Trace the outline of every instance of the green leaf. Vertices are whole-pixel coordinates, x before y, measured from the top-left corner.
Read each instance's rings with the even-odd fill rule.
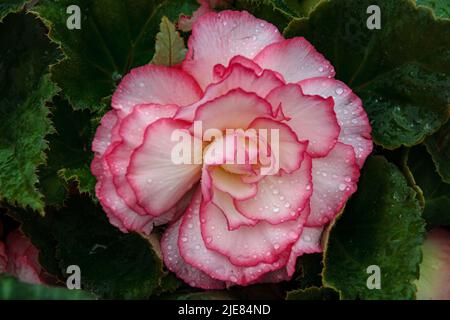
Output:
[[[0,198],[23,207],[30,207],[43,213],[44,204],[41,193],[36,189],[37,177],[36,172],[38,167],[45,163],[46,158],[44,152],[48,146],[45,137],[54,130],[48,117],[49,111],[45,104],[57,93],[56,87],[51,83],[48,74],[48,65],[56,59],[57,54],[56,47],[50,43],[45,34],[45,30],[36,18],[31,15],[18,14],[8,16],[0,26],[0,40],[2,44],[0,51],[2,64],[0,77]]]
[[[432,9],[437,17],[450,19],[450,5],[448,1],[448,0],[416,0],[417,5],[426,6]]]
[[[322,0],[272,0],[276,7],[280,8],[287,12],[291,13],[292,16],[297,17],[307,17]]]
[[[308,19],[295,19],[286,30],[285,35],[289,37],[304,36],[333,64],[336,70],[336,77],[347,83],[362,99],[372,125],[374,142],[386,148],[394,149],[403,145],[410,146],[418,144],[427,136],[437,131],[448,118],[448,107],[450,103],[450,20],[436,20],[431,11],[424,8],[417,8],[411,0],[331,0],[320,3],[310,15]],[[366,23],[370,15],[365,12],[370,5],[378,5],[381,10],[381,30],[368,30]]]
[[[21,11],[24,6],[28,1],[29,0],[3,0],[0,4],[0,23],[9,13],[13,13]]]
[[[265,20],[275,25],[282,32],[289,23],[293,17],[290,13],[283,11],[280,7],[276,5],[276,1],[280,3],[280,1],[267,0],[235,0],[233,8],[235,10],[243,11],[243,10],[247,11],[258,18]]]
[[[325,287],[309,287],[311,288],[288,291],[286,299],[289,300],[339,300],[339,294],[334,289]]]
[[[296,287],[302,289],[315,286],[319,287],[322,283],[322,278],[321,274],[323,269],[323,264],[322,262],[323,258],[322,254],[314,253],[316,254],[309,254],[301,256],[298,260],[296,268],[299,270],[298,275],[294,280]]]
[[[39,285],[24,283],[14,278],[0,274],[0,300],[91,300],[96,298],[92,295],[82,290],[71,290],[59,287],[51,287],[43,285]]]
[[[425,206],[423,215],[429,229],[439,226],[450,226],[450,184],[444,183],[436,171],[434,164],[430,156],[427,152],[424,147],[419,146],[412,148],[409,152],[408,161],[408,165],[414,177],[415,181],[422,191],[425,198]]]
[[[324,255],[324,286],[335,288],[339,291],[343,299],[414,299],[416,289],[413,282],[418,276],[418,267],[421,260],[421,247],[424,236],[424,224],[418,202],[415,197],[415,193],[408,185],[400,171],[383,157],[376,156],[368,159],[361,176],[358,188],[358,193],[349,201],[343,214],[332,229]],[[381,273],[381,289],[369,289],[366,285],[369,277],[373,273],[367,273],[367,268],[373,265],[379,266]]]
[[[48,137],[49,143],[49,148],[47,166],[42,169],[39,175],[40,179],[40,184],[47,205],[62,206],[74,181],[78,188],[81,193],[89,193],[92,197],[94,193],[95,179],[90,171],[90,165],[93,155],[91,151],[91,143],[95,128],[95,125],[91,119],[92,115],[87,111],[74,111],[67,102],[58,97],[53,102],[50,109],[52,113],[52,118],[56,132]]]
[[[160,28],[160,32],[156,35],[155,53],[151,62],[151,63],[159,65],[170,66],[176,65],[182,62],[186,55],[187,50],[185,46],[183,38],[180,35],[176,30],[174,25],[168,18],[164,16],[161,21]]]
[[[70,198],[60,210],[48,212],[45,218],[41,219],[37,216],[31,217],[25,213],[19,212],[14,216],[23,223],[22,228],[27,235],[40,251],[40,261],[44,260],[42,255],[50,256],[54,254],[60,269],[60,273],[64,276],[68,266],[77,264],[81,270],[81,284],[83,289],[93,292],[101,297],[111,299],[144,299],[149,297],[158,286],[162,273],[162,263],[155,253],[146,239],[137,234],[126,234],[121,232],[108,221],[105,213],[86,196]],[[45,231],[46,241],[42,241],[42,236]],[[44,261],[45,267],[49,265],[48,261]],[[49,239],[50,235],[54,239],[54,243]],[[28,217],[25,221],[23,216]]]
[[[425,144],[429,153],[430,153],[434,162],[436,166],[437,171],[441,177],[444,182],[450,183],[450,122],[447,122],[439,131],[432,136],[425,140]]]
[[[52,79],[62,88],[65,95],[75,109],[89,109],[95,111],[104,109],[109,97],[114,91],[117,83],[131,68],[147,64],[151,59],[154,53],[154,43],[162,16],[166,16],[172,20],[176,20],[181,13],[189,15],[199,6],[195,0],[187,0],[180,4],[178,0],[61,0],[56,2],[51,0],[42,0],[34,9],[44,20],[50,30],[50,38],[60,44],[67,57],[51,69]],[[81,11],[81,29],[69,30],[65,24],[70,15],[65,12],[69,5],[78,5]]]

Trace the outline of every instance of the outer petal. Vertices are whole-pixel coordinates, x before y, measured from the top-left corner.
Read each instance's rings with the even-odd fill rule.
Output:
[[[306,253],[308,254],[313,253],[318,253],[322,252],[321,238],[323,230],[323,227],[318,227],[312,228],[308,227],[304,227],[302,234],[299,240],[292,247],[290,256],[286,267],[288,275],[291,276],[295,272],[296,262],[298,257]]]
[[[357,184],[359,177],[359,168],[357,164],[353,149],[352,147],[338,142],[326,157],[313,159],[312,166],[313,193],[311,199],[311,213],[307,221],[307,226],[312,226],[316,227],[324,225],[334,218],[337,213],[339,213],[348,199],[357,189]]]
[[[172,157],[172,150],[180,142],[172,141],[172,133],[178,130],[185,130],[189,124],[183,121],[168,119],[160,119],[147,127],[142,145],[134,151],[128,169],[126,176],[136,195],[139,204],[154,215],[160,214],[168,210],[178,202],[187,191],[199,180],[200,176],[201,166],[194,164],[174,164]]]
[[[261,97],[265,97],[271,90],[284,84],[282,80],[280,80],[274,72],[268,70],[264,71],[260,74],[247,67],[237,63],[231,64],[231,66],[222,72],[223,79],[216,83],[211,84],[206,88],[204,96],[198,101],[189,106],[180,109],[175,118],[191,121],[193,120],[197,108],[205,103],[223,95],[234,89],[240,89],[247,92],[254,93]]]
[[[306,155],[299,170],[292,173],[271,176],[267,176],[258,183],[258,192],[256,196],[247,200],[241,201],[235,201],[236,207],[245,217],[256,220],[264,220],[272,224],[277,224],[291,220],[297,220],[300,214],[303,215],[303,211],[307,205],[312,193],[311,160],[309,155]]]
[[[267,97],[267,100],[271,103],[273,110],[278,109],[281,105],[284,115],[290,119],[287,123],[295,132],[300,140],[309,140],[308,151],[313,157],[318,157],[326,155],[334,146],[339,136],[340,130],[333,107],[334,103],[332,98],[325,99],[319,96],[308,96],[304,94],[299,86],[295,84],[291,84],[274,89]]]
[[[286,264],[288,256],[286,254],[282,254],[279,259],[271,264],[261,263],[252,267],[240,267],[232,264],[228,258],[217,252],[207,248],[201,234],[200,208],[201,198],[201,192],[197,192],[191,204],[183,218],[182,224],[180,228],[180,237],[178,243],[180,254],[186,262],[203,271],[214,278],[240,285],[248,285],[262,277],[266,273],[281,268]]]
[[[7,273],[17,277],[24,282],[35,284],[39,284],[43,283],[40,277],[42,269],[38,261],[39,251],[31,243],[20,230],[15,230],[9,234],[6,240],[6,251],[8,256]]]
[[[193,267],[185,262],[181,256],[178,248],[179,230],[182,219],[180,219],[166,230],[161,240],[161,247],[164,263],[166,267],[180,278],[193,287],[198,287],[204,289],[221,289],[225,288],[225,283],[221,281],[212,278],[205,273]]]
[[[420,268],[420,277],[418,281],[416,281],[417,289],[417,300],[450,300],[450,289],[449,285],[450,281],[450,232],[444,229],[437,228],[432,230],[428,233],[422,249],[423,253],[423,259]]]
[[[277,225],[272,225],[266,222],[260,222],[254,226],[243,226],[236,230],[228,231],[226,218],[223,212],[215,205],[211,202],[203,202],[200,212],[202,236],[208,249],[213,250],[228,257],[231,263],[240,266],[255,266],[261,263],[273,264],[280,259],[280,255],[294,243],[300,236],[306,217],[306,211],[297,220],[285,222]]]
[[[193,75],[203,89],[213,81],[213,69],[216,64],[227,65],[230,59],[236,55],[240,55],[249,58],[255,57],[257,53],[269,44],[283,40],[283,39],[276,27],[262,20],[258,19],[246,12],[230,11],[223,11],[219,13],[208,13],[203,16],[194,24],[192,34],[188,43],[189,50],[186,58],[183,64],[183,69]]]
[[[112,97],[112,107],[120,111],[122,115],[126,115],[131,111],[134,106],[141,104],[158,104],[163,105],[172,104],[180,106],[188,105],[200,99],[202,92],[195,80],[189,75],[179,69],[153,65],[149,64],[132,70],[125,76]]]
[[[110,144],[120,140],[118,133],[119,125],[118,127],[119,118],[116,111],[113,110],[106,113],[101,120],[101,124],[97,129],[92,145],[92,150],[101,156],[105,153]]]
[[[119,133],[122,138],[121,143],[117,144],[108,154],[106,158],[113,175],[113,181],[118,193],[124,200],[127,205],[139,214],[143,215],[148,214],[142,207],[137,204],[136,197],[133,190],[125,177],[127,168],[129,164],[131,156],[134,150],[143,142],[144,134],[146,127],[158,119],[163,118],[172,117],[179,108],[173,105],[162,106],[149,104],[150,105],[138,105],[133,110],[126,118],[121,121]]]
[[[335,79],[321,78],[314,78],[301,81],[299,84],[305,94],[314,95],[319,95],[325,98],[332,97],[334,100],[334,108],[341,131],[339,137],[340,142],[353,146],[359,167],[362,167],[367,157],[371,152],[373,147],[371,136],[371,127],[366,113],[362,106],[362,101],[343,83]]]
[[[195,121],[201,121],[204,131],[211,129],[217,129],[222,131],[228,129],[247,129],[250,123],[258,117],[271,117],[272,114],[270,105],[264,100],[255,94],[245,92],[240,89],[235,89],[225,95],[206,103],[198,108],[195,115]]]
[[[109,167],[105,159],[106,158],[98,159],[94,159],[92,166],[96,166],[97,164],[102,167],[101,171],[103,175],[98,179],[96,187],[96,194],[111,223],[112,224],[117,227],[123,232],[134,231],[150,234],[153,227],[153,216],[141,216],[136,211],[132,210],[118,194],[113,182],[113,178]]]
[[[326,60],[322,54],[318,53],[310,43],[302,37],[297,37],[269,45],[260,52],[253,60],[264,69],[269,69],[280,73],[288,83],[295,83],[301,80],[316,77],[334,77],[335,73],[334,69],[328,60]]]

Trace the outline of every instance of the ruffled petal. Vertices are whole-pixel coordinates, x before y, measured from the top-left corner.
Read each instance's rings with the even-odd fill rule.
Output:
[[[237,210],[234,204],[233,199],[230,195],[217,189],[214,189],[213,192],[212,202],[223,212],[227,220],[228,228],[230,230],[235,230],[243,226],[253,226],[259,222],[248,218],[241,214],[242,213]]]
[[[318,253],[322,252],[321,238],[322,238],[323,227],[314,227],[312,228],[308,227],[304,227],[302,234],[299,240],[292,246],[290,255],[289,260],[286,266],[287,273],[290,277],[295,272],[296,262],[298,257],[306,253],[308,254],[313,253]]]
[[[221,289],[225,288],[225,283],[210,277],[205,273],[198,269],[186,263],[181,256],[178,248],[179,230],[182,219],[180,219],[168,228],[165,232],[161,240],[161,249],[165,266],[171,271],[173,272],[180,278],[193,287],[198,287],[204,289]]]
[[[120,136],[118,135],[119,125],[118,127],[119,118],[116,111],[114,110],[108,112],[102,117],[100,125],[97,129],[92,144],[92,150],[96,153],[101,156],[105,153],[108,147],[113,143],[120,140]]]
[[[339,136],[340,130],[333,107],[334,103],[332,98],[325,99],[319,96],[310,96],[303,94],[299,85],[294,84],[291,84],[274,89],[267,97],[267,99],[271,104],[274,111],[281,107],[285,116],[290,119],[287,123],[297,135],[299,140],[309,140],[308,151],[313,157],[321,157],[327,154],[334,146]]]
[[[141,215],[129,207],[125,202],[118,194],[114,184],[112,175],[108,164],[105,158],[100,159],[94,157],[93,166],[98,162],[98,165],[102,167],[101,172],[102,173],[101,177],[97,177],[96,191],[96,195],[109,219],[110,223],[118,228],[123,232],[135,231],[144,233],[149,235],[153,227],[153,217],[148,215],[144,216]]]
[[[213,67],[218,64],[227,65],[230,59],[236,55],[240,55],[250,59],[254,57],[265,47],[270,44],[283,40],[283,38],[275,26],[262,20],[258,19],[246,12],[232,11],[223,11],[219,13],[208,13],[204,15],[194,24],[191,36],[188,43],[188,52],[185,60],[183,63],[183,69],[190,73],[198,82],[203,89],[213,82]]]
[[[242,201],[235,200],[235,204],[238,211],[248,218],[256,220],[264,220],[272,224],[279,224],[291,220],[297,220],[300,215],[304,215],[304,210],[307,205],[312,193],[311,157],[306,154],[300,168],[293,173],[267,176],[258,183],[258,192],[255,197]]]
[[[125,118],[121,122],[119,131],[122,141],[115,146],[108,154],[106,158],[113,176],[113,181],[118,193],[123,199],[128,206],[141,215],[150,214],[143,208],[137,204],[137,200],[134,192],[126,178],[126,171],[130,161],[131,155],[135,149],[143,142],[144,134],[146,127],[158,119],[172,117],[179,108],[173,105],[162,106],[158,105],[149,104],[136,106],[130,114]]]
[[[228,172],[219,167],[217,167],[210,171],[211,176],[214,187],[223,192],[227,193],[235,199],[242,200],[248,199],[254,197],[257,192],[257,185],[255,184],[244,183],[239,175]]]
[[[307,40],[302,37],[297,37],[272,44],[263,49],[253,60],[264,69],[269,69],[280,73],[288,83],[295,83],[301,80],[316,77],[334,77],[335,73],[334,69],[330,62],[323,57]]]
[[[194,196],[193,201],[183,217],[183,221],[180,230],[178,245],[181,255],[186,262],[208,274],[210,276],[214,278],[229,282],[230,284],[247,285],[255,282],[265,274],[283,267],[286,263],[288,258],[288,253],[284,253],[280,255],[279,259],[270,264],[263,263],[250,267],[240,267],[232,264],[228,258],[217,252],[207,248],[201,234],[200,205],[202,201],[201,192],[198,191]],[[240,246],[246,245],[241,243]]]
[[[338,142],[326,157],[313,159],[312,164],[313,193],[311,197],[311,213],[307,221],[307,226],[316,227],[324,225],[334,218],[341,210],[348,199],[357,189],[357,183],[360,175],[354,152],[352,147]]]
[[[244,92],[242,89],[234,89],[226,94],[202,105],[196,110],[195,117],[195,121],[201,121],[203,131],[210,129],[216,129],[222,131],[229,129],[247,129],[250,123],[258,117],[271,117],[272,115],[271,106],[264,100],[253,93]]]
[[[260,97],[265,97],[271,90],[284,84],[282,80],[280,80],[274,72],[268,70],[258,74],[253,70],[239,63],[233,63],[230,67],[223,71],[221,75],[222,79],[218,82],[210,85],[206,88],[204,96],[198,101],[189,106],[181,108],[180,109],[175,118],[189,121],[193,121],[197,108],[205,103],[223,95],[234,89],[240,89],[247,92],[256,94]]]
[[[243,226],[236,230],[228,230],[226,218],[223,212],[215,205],[211,202],[203,202],[201,208],[200,213],[201,223],[201,232],[207,248],[226,256],[234,265],[250,267],[263,263],[273,264],[280,259],[280,255],[294,243],[299,237],[305,221],[307,213],[302,214],[295,220],[273,225],[263,221],[253,226]]]
[[[348,86],[338,80],[325,78],[314,78],[301,81],[299,84],[305,94],[312,95],[319,95],[325,98],[333,97],[334,101],[334,108],[341,130],[338,141],[353,146],[359,167],[362,167],[368,155],[372,152],[373,146],[371,135],[371,127],[366,113],[362,106],[362,102],[360,98],[355,95]]]
[[[8,256],[7,273],[16,277],[24,282],[34,284],[41,284],[43,282],[40,276],[42,269],[39,263],[39,253],[37,249],[23,233],[19,230],[16,230],[8,234],[6,241],[6,252]]]
[[[249,126],[249,128],[257,130],[260,134],[264,134],[260,129],[265,130],[266,137],[264,137],[267,142],[270,145],[272,153],[276,151],[275,157],[278,162],[279,167],[285,172],[290,173],[297,170],[300,166],[308,143],[299,141],[296,134],[288,125],[269,118],[257,118]],[[276,134],[273,138],[271,134],[272,130],[276,130],[277,136]]]
[[[202,92],[195,80],[188,74],[177,68],[152,65],[150,64],[133,69],[123,78],[112,98],[112,108],[120,110],[121,116],[125,116],[131,112],[134,106],[141,104],[157,104],[164,105],[173,104],[179,106],[184,106],[189,105],[201,98]]]
[[[183,121],[168,119],[161,119],[148,126],[145,132],[143,144],[133,152],[126,176],[135,193],[139,204],[147,211],[154,215],[158,215],[168,210],[178,202],[182,197],[200,178],[201,166],[189,161],[192,164],[176,164],[172,158],[172,154],[178,143],[184,145],[185,141],[173,141],[172,133],[182,131],[188,133],[187,129],[190,124]],[[195,146],[194,138],[189,136],[191,146]],[[188,148],[192,155],[197,151],[190,147]]]

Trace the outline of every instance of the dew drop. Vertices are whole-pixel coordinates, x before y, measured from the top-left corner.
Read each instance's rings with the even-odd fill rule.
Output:
[[[187,242],[188,239],[185,237],[183,237],[181,238],[182,242]]]

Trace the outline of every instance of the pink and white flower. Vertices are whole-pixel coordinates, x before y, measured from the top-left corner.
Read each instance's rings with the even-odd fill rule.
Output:
[[[418,281],[416,281],[417,291],[417,300],[450,300],[450,289],[448,285],[450,282],[450,232],[442,228],[437,228],[432,230],[428,233],[422,249],[423,255],[423,259],[420,268],[420,276]]]
[[[38,259],[39,253],[37,249],[20,230],[16,230],[8,234],[5,245],[0,242],[0,273],[6,273],[19,279],[24,282],[35,284],[39,284],[44,283],[41,278],[42,268],[39,263]]]
[[[170,223],[161,240],[161,248],[165,265],[192,286],[208,289],[215,289],[236,284],[240,285],[289,279],[293,274],[297,257],[306,253],[321,252],[321,236],[323,228],[339,213],[350,196],[356,190],[360,169],[372,150],[371,129],[360,99],[343,83],[334,79],[335,73],[331,64],[304,38],[284,39],[274,26],[245,12],[224,11],[201,15],[194,24],[186,58],[179,68],[148,65],[133,69],[122,81],[112,98],[112,109],[103,117],[93,142],[94,159],[91,168],[97,178],[96,193],[111,223],[125,232],[132,231],[149,234],[155,225]],[[173,130],[185,130],[204,147],[204,157],[216,141],[206,141],[192,133],[195,121],[201,121],[204,128],[229,129],[277,129],[279,133],[279,156],[270,158],[279,164],[279,171],[271,175],[261,175],[263,164],[229,164],[224,157],[213,163],[174,164],[170,154],[176,143],[171,138]]]

